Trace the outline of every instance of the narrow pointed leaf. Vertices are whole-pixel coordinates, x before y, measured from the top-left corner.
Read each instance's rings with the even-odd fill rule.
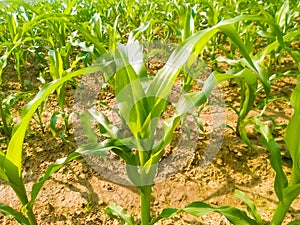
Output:
[[[168,219],[172,217],[177,214],[178,210],[179,209],[171,208],[165,208],[159,215],[158,217],[152,219],[151,224],[152,225],[159,221],[159,220],[164,219]]]
[[[188,213],[195,216],[202,216],[210,212],[217,212],[221,214],[227,218],[232,224],[237,225],[260,225],[256,221],[247,216],[247,214],[243,211],[233,207],[227,206],[220,207],[218,208],[214,208],[210,206],[207,204],[200,202],[194,202],[182,209],[181,211]]]
[[[89,109],[89,112],[93,117],[99,123],[100,127],[100,131],[102,135],[112,138],[121,138],[122,136],[122,135],[117,127],[113,125],[105,115],[101,112],[99,112],[93,109]]]
[[[15,218],[20,224],[25,225],[30,225],[30,223],[28,219],[22,214],[14,209],[6,205],[0,203],[0,212],[6,216],[11,216]]]
[[[59,159],[53,164],[48,167],[45,172],[43,176],[43,177],[40,178],[38,182],[33,185],[31,193],[31,199],[28,205],[29,208],[32,208],[35,200],[36,200],[37,196],[45,182],[52,176],[52,174],[56,172],[64,166],[73,160],[81,156],[82,155],[77,152],[70,153],[67,157]]]
[[[201,202],[194,202],[179,210],[172,208],[168,208],[163,210],[161,214],[157,217],[153,219],[151,224],[153,224],[159,220],[165,218],[165,219],[170,218],[176,214],[179,213],[183,212],[199,217],[206,215],[208,213],[215,212],[219,213],[224,216],[234,225],[261,225],[259,223],[247,216],[247,214],[243,211],[233,207],[227,206],[225,206],[217,208],[212,207],[209,205],[205,203]]]
[[[44,86],[39,92],[34,99],[27,104],[22,111],[22,118],[14,128],[12,137],[7,149],[6,158],[16,167],[17,171],[16,176],[21,176],[21,172],[22,150],[23,142],[28,125],[32,117],[41,103],[46,100],[49,95],[60,86],[65,82],[72,79],[73,77],[84,74],[89,74],[98,71],[100,67],[95,66],[76,71],[68,74],[62,78],[49,83]]]
[[[246,203],[249,214],[250,212],[251,214],[259,224],[263,224],[263,222],[260,215],[258,214],[255,204],[249,199],[247,197],[242,191],[236,190],[235,192],[235,196],[237,197],[245,203]]]
[[[117,205],[113,202],[109,204],[109,206],[105,209],[105,213],[109,215],[109,216],[113,218],[117,218],[121,220],[124,225],[136,225],[136,224],[132,216],[129,215],[121,206]]]

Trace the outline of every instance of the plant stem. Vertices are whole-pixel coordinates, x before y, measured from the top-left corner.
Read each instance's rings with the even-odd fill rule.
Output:
[[[271,225],[281,225],[285,217],[285,216],[289,209],[291,204],[300,193],[299,187],[299,171],[298,173],[297,167],[293,167],[291,176],[290,181],[288,187],[283,190],[283,196],[282,200],[278,204],[273,217],[271,221]]]
[[[271,225],[281,225],[283,220],[284,220],[286,214],[292,202],[293,201],[286,202],[280,201],[278,205],[277,206],[276,210],[273,217],[271,221]]]
[[[37,122],[40,126],[43,134],[45,134],[45,131],[42,120],[41,113],[37,107],[36,113],[38,117],[38,118]]]
[[[152,189],[151,191],[152,185],[150,185],[146,186],[140,187],[140,198],[141,216],[141,225],[149,225],[151,217],[150,215],[150,211],[151,207],[150,208],[151,199],[151,195]]]
[[[1,92],[2,94],[2,88],[0,88],[1,93],[0,94],[0,104],[1,102],[0,111],[1,117],[3,125],[3,128],[5,135],[10,136],[11,134],[10,128],[8,127],[7,120],[6,121],[7,116],[6,116],[5,112],[2,107],[4,105],[3,102],[3,98]]]
[[[27,216],[30,223],[30,225],[38,225],[37,220],[36,222],[35,216],[32,210],[33,209],[28,209]]]
[[[22,194],[27,192],[26,191],[24,184],[17,186],[12,186],[12,187],[14,191],[18,197],[23,207],[25,207],[26,207],[26,211],[26,215],[29,221],[29,225],[38,225],[33,212],[32,207],[27,207],[25,206],[27,206],[29,202],[26,194]]]

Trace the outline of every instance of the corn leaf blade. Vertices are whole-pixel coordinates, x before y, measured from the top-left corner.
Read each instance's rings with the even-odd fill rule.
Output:
[[[179,210],[172,208],[170,208],[164,209],[160,215],[152,220],[151,224],[155,224],[158,220],[163,219],[171,218],[173,216],[178,213],[185,212],[194,216],[195,216],[199,217],[211,212],[216,212],[221,214],[227,218],[232,224],[237,225],[260,225],[259,223],[247,216],[247,214],[243,211],[233,207],[227,206],[225,206],[217,208],[212,207],[209,205],[205,203],[201,202],[194,202]]]
[[[255,219],[259,224],[263,224],[263,222],[260,215],[258,214],[257,209],[254,203],[249,199],[247,197],[242,191],[236,190],[235,192],[235,196],[239,198],[241,200],[247,205],[247,209],[248,211]]]
[[[95,66],[87,68],[78,70],[74,72],[70,73],[63,77],[47,84],[41,89],[34,99],[27,104],[22,111],[22,115],[21,119],[18,123],[14,128],[12,137],[7,150],[6,157],[16,169],[17,173],[15,174],[20,177],[21,175],[22,150],[23,142],[29,122],[39,106],[51,93],[59,87],[65,82],[70,80],[74,77],[84,74],[89,74],[97,71],[101,68]]]
[[[112,202],[111,202],[107,208],[105,209],[105,213],[109,215],[109,216],[113,218],[117,218],[121,220],[124,225],[136,225],[136,224],[132,216],[128,214],[126,210],[125,210],[120,206]]]
[[[27,206],[30,208],[32,208],[35,200],[36,200],[37,196],[45,182],[52,176],[52,174],[56,172],[64,166],[73,160],[81,156],[81,154],[77,152],[70,153],[67,157],[59,159],[53,164],[49,166],[48,167],[45,172],[43,176],[43,177],[40,178],[38,182],[33,185],[31,193],[31,199]]]
[[[287,177],[286,176],[282,168],[282,160],[280,152],[280,149],[276,141],[275,141],[270,129],[267,125],[263,123],[257,118],[253,118],[253,122],[255,126],[256,131],[260,133],[261,135],[263,145],[268,149],[271,155],[271,165],[273,169],[274,169],[276,173],[274,185],[275,192],[277,196],[280,201],[283,199],[283,189],[287,187],[288,183]]]
[[[30,223],[28,219],[22,214],[14,209],[6,205],[0,203],[0,212],[6,216],[13,216],[20,224],[25,225],[30,225]]]

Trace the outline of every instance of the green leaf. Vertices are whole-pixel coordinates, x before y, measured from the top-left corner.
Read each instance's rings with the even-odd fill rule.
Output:
[[[119,44],[118,46],[128,61],[128,62],[135,71],[137,75],[139,78],[146,77],[147,77],[147,72],[145,67],[142,49],[142,47],[143,46],[139,45],[138,41],[134,41],[131,43],[129,43],[126,45]],[[118,57],[117,60],[119,60]]]
[[[287,225],[300,225],[300,220],[294,220],[296,221],[289,222]]]
[[[178,125],[180,121],[180,116],[176,115],[174,115],[174,116],[168,119],[163,122],[162,135],[162,137],[156,145],[152,147],[151,155],[145,165],[143,166],[148,167],[148,170],[150,170],[152,165],[157,165],[159,162],[164,152],[164,148],[169,144],[171,143],[174,130],[175,130]]]
[[[182,43],[182,46],[177,47],[172,53],[165,65],[158,73],[154,78],[146,92],[147,96],[156,96],[157,99],[167,99],[168,96],[174,84],[182,66],[186,63],[192,53],[194,46],[198,44],[197,48],[200,52],[203,49],[210,37],[214,35],[218,30],[207,30],[201,31],[197,33]],[[155,98],[153,102],[157,101]],[[150,105],[155,106],[153,103]]]
[[[119,130],[118,127],[114,126],[105,115],[104,113],[100,112],[97,111],[93,109],[89,109],[88,111],[97,122],[99,123],[100,129],[101,134],[107,137],[115,139],[120,138],[122,138],[122,135]]]
[[[239,114],[240,119],[244,119],[249,112],[253,107],[254,101],[255,101],[257,86],[257,80],[255,74],[251,71],[248,69],[246,68],[239,73],[235,74],[235,77],[240,77],[244,79],[240,82],[243,83],[241,93],[242,97],[241,102],[241,108]]]
[[[64,14],[70,14],[72,10],[72,9],[76,4],[76,0],[71,0],[73,1],[69,1],[67,7],[64,12]]]
[[[239,198],[241,200],[247,205],[247,209],[248,211],[255,219],[259,224],[263,224],[263,222],[260,215],[258,214],[255,204],[249,199],[247,197],[243,192],[239,190],[235,190],[235,196]]]
[[[25,225],[30,225],[30,223],[28,219],[22,214],[14,209],[6,205],[0,203],[0,212],[4,214],[6,216],[11,216],[15,218],[20,224]]]
[[[159,221],[159,220],[163,219],[167,219],[173,217],[176,213],[177,215],[178,210],[174,208],[165,208],[159,215],[158,217],[152,219],[151,223],[150,224],[152,225]]]
[[[92,125],[93,125],[93,120],[94,122],[92,115],[87,111],[89,110],[85,110],[78,116],[80,121],[82,125],[82,128],[87,138],[88,143],[90,144],[94,144],[98,143],[99,136],[98,138],[98,136],[95,132]]]
[[[5,155],[2,150],[1,148],[0,150],[0,179],[1,179],[6,182],[8,183],[9,181],[8,176],[7,178],[6,172],[4,166],[5,159]]]
[[[184,7],[186,11],[185,18],[183,33],[182,41],[183,40],[184,40],[191,36],[193,34],[194,30],[194,24],[193,11],[190,5],[185,5]]]
[[[116,203],[111,202],[107,208],[105,209],[105,213],[109,215],[112,218],[120,219],[124,225],[136,225],[136,224],[132,216],[127,213],[121,206],[114,204]]]
[[[220,207],[218,208],[214,208],[205,203],[201,202],[193,202],[179,211],[181,211],[186,212],[192,215],[197,216],[202,216],[210,212],[217,212],[221,214],[227,218],[232,224],[237,225],[259,225],[259,223],[248,217],[246,213],[243,211],[233,207],[227,206]]]
[[[57,120],[58,116],[59,118],[60,112],[56,111],[52,114],[50,121],[50,129],[53,136],[56,136],[57,132],[56,126]]]
[[[290,181],[293,183],[300,183],[300,140],[297,135],[300,131],[300,100],[299,102],[300,96],[300,85],[299,76],[298,78],[298,82],[293,92],[290,100],[291,104],[294,109],[294,113],[287,126],[285,136],[285,140],[293,161],[292,178],[295,179]]]
[[[296,152],[297,154],[297,150],[296,150],[299,146],[300,145],[300,141],[298,138],[294,138],[296,133],[295,132],[299,131],[299,127],[300,109],[300,100],[299,102],[300,96],[300,81],[297,82],[299,82],[295,88],[292,94],[290,102],[292,106],[294,109],[294,113],[292,118],[287,128],[286,136],[286,140],[288,147],[291,152],[291,153],[294,157]]]
[[[75,151],[83,155],[99,156],[104,157],[105,157],[107,153],[111,150],[112,151],[120,157],[125,160],[127,164],[133,165],[137,165],[135,161],[134,153],[130,150],[135,147],[135,143],[133,139],[131,138],[127,138],[123,139],[107,139],[103,141],[100,143],[90,143],[80,146],[81,147]]]
[[[28,125],[33,115],[36,111],[40,104],[45,101],[50,94],[59,87],[65,82],[70,80],[74,77],[84,74],[89,74],[100,70],[100,67],[96,66],[86,68],[70,73],[63,77],[57,80],[51,82],[45,85],[38,93],[35,98],[26,105],[22,111],[22,115],[21,119],[18,123],[14,128],[12,137],[9,143],[6,155],[6,159],[8,159],[11,163],[11,167],[15,166],[16,170],[15,177],[20,177],[21,175],[22,148],[25,135]],[[13,168],[10,169],[14,170]]]
[[[267,74],[264,71],[260,65],[255,62],[253,57],[251,57],[247,49],[247,48],[241,39],[239,35],[232,26],[230,26],[226,25],[228,26],[223,26],[219,28],[220,30],[230,37],[234,44],[238,47],[246,61],[248,68],[252,70],[252,73],[255,72],[262,83],[264,87],[267,94],[268,95],[270,91],[270,82],[269,82]],[[251,73],[250,71],[247,73]]]
[[[168,60],[166,64],[158,73],[155,77],[153,81],[147,91],[146,96],[155,96],[160,99],[166,99],[166,98],[170,92],[182,66],[186,63],[192,53],[193,54],[198,55],[204,48],[209,40],[218,32],[221,31],[231,38],[234,44],[238,46],[247,63],[249,67],[252,71],[257,73],[265,88],[267,93],[269,92],[270,86],[269,82],[263,70],[257,65],[249,54],[247,48],[243,43],[239,36],[232,26],[232,24],[245,20],[254,20],[263,21],[272,24],[273,26],[277,26],[272,21],[262,17],[256,16],[240,16],[235,18],[223,21],[214,26],[214,27],[199,31],[184,41],[171,55]],[[150,104],[151,106],[156,104]]]
[[[296,184],[292,184],[292,182],[290,182],[288,187],[287,187],[283,190],[285,199],[283,201],[289,202],[292,203],[292,201],[296,199],[299,194],[300,196],[300,183]]]
[[[7,22],[9,23],[7,23],[10,36],[12,42],[16,41],[18,39],[17,30],[18,25],[17,18],[17,14],[15,13],[7,12]]]
[[[6,157],[4,161],[3,160],[3,165],[2,169],[6,176],[2,178],[8,178],[4,181],[8,181],[7,183],[14,191],[23,205],[27,204],[28,202],[27,193],[24,184],[22,176],[19,173],[19,168],[12,162],[7,158],[7,154],[6,153]]]
[[[147,104],[144,91],[142,85],[141,81],[130,63],[127,54],[129,50],[125,51],[129,46],[125,46],[120,44],[122,50],[116,49],[115,55],[115,59],[118,66],[115,79],[115,90],[116,98],[119,108],[120,113],[122,117],[126,122],[132,133],[136,138],[140,138],[140,132],[142,132],[141,128],[144,122],[147,115]],[[138,42],[134,44],[138,46]],[[146,133],[141,135],[147,135]]]
[[[91,19],[90,22],[92,26],[92,34],[96,34],[99,40],[102,40],[103,36],[102,29],[103,29],[101,16],[100,13],[95,13]]]
[[[257,59],[258,62],[263,62],[264,59],[273,51],[280,46],[280,44],[278,40],[275,41],[267,46],[262,50],[255,55],[254,58]],[[294,30],[296,31],[291,31],[284,36],[283,35],[283,39],[285,42],[289,42],[295,39],[297,39],[300,34],[300,30]]]
[[[17,42],[7,44],[8,46],[5,51],[5,52],[0,58],[0,84],[2,84],[2,78],[1,74],[2,74],[4,68],[6,67],[8,58],[9,58],[10,54],[12,54],[15,49],[16,49],[27,42],[41,40],[47,41],[49,40],[42,37],[26,37],[26,38],[16,41]]]
[[[265,124],[259,120],[260,119],[254,117],[252,120],[255,126],[255,130],[261,134],[262,140],[263,145],[268,149],[271,155],[271,165],[273,169],[274,169],[276,173],[274,185],[275,192],[279,200],[282,201],[283,197],[283,189],[288,186],[288,181],[282,167],[282,162],[281,153],[280,149],[276,141],[275,141],[270,129],[267,124]]]
[[[63,61],[60,52],[57,50],[49,50],[50,68],[50,73],[53,80],[63,77],[64,72],[63,65]]]
[[[287,18],[290,11],[289,8],[289,0],[286,0],[282,5],[278,11],[277,11],[275,16],[276,22],[280,27],[284,27],[282,26],[286,25]]]
[[[232,224],[237,225],[263,225],[248,217],[246,213],[243,211],[236,208],[230,207],[228,207],[224,206],[226,207],[221,207],[215,210],[217,212],[225,216]]]
[[[205,203],[201,202],[194,202],[190,204],[182,209],[180,210],[182,211],[197,217],[202,216],[210,212],[213,212],[215,209],[209,205]]]
[[[241,53],[246,60],[249,64],[250,67],[254,69],[253,70],[257,71],[257,69],[252,59],[249,54],[248,50],[245,45],[241,39],[239,34],[238,33],[234,28],[232,25],[227,25],[223,26],[220,26],[219,29],[229,37],[231,37],[230,38],[234,44],[238,47],[241,52]]]
[[[48,167],[45,172],[43,176],[43,177],[40,178],[38,182],[33,185],[31,193],[31,199],[29,203],[28,204],[28,208],[32,209],[34,202],[35,201],[37,196],[45,182],[50,178],[52,174],[56,172],[64,166],[76,158],[80,157],[81,155],[81,154],[77,152],[70,153],[67,157],[59,159],[53,164],[49,166]]]
[[[247,216],[247,214],[243,211],[233,207],[227,206],[225,206],[217,208],[212,207],[209,205],[205,203],[201,202],[194,202],[179,210],[172,208],[170,208],[164,209],[160,215],[152,220],[151,224],[153,224],[159,220],[165,218],[170,218],[176,214],[181,212],[185,212],[194,216],[195,216],[199,217],[211,212],[216,212],[221,214],[227,218],[232,224],[237,225],[262,225],[259,223]]]

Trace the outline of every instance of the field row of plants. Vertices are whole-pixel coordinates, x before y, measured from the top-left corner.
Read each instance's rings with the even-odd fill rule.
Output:
[[[230,206],[213,207],[203,202],[194,202],[181,209],[165,208],[158,217],[151,218],[151,194],[158,167],[165,153],[165,148],[171,144],[174,132],[178,129],[185,130],[188,135],[190,130],[184,126],[184,121],[193,109],[197,112],[205,107],[213,90],[225,82],[238,86],[240,101],[237,107],[226,103],[225,107],[233,109],[239,119],[234,127],[230,127],[249,147],[249,151],[256,151],[248,136],[248,128],[251,124],[261,137],[261,143],[270,153],[270,163],[275,172],[274,189],[278,199],[277,208],[268,224],[278,225],[282,223],[290,206],[300,193],[300,141],[298,137],[300,130],[300,42],[300,2],[295,0],[286,1],[280,0],[246,1],[242,0],[172,1],[125,0],[117,1],[76,0],[60,1],[0,1],[0,102],[0,132],[7,139],[8,147],[0,151],[0,178],[13,189],[23,207],[21,211],[0,203],[0,211],[7,216],[12,216],[21,224],[38,224],[33,207],[44,184],[54,173],[74,159],[84,155],[103,157],[108,154],[116,155],[125,162],[127,175],[131,183],[138,188],[140,197],[141,221],[137,220],[115,203],[110,204],[105,211],[109,216],[120,219],[123,224],[154,224],[160,220],[170,218],[176,214],[184,212],[196,216],[201,216],[213,211],[223,215],[233,224],[266,224],[254,204],[244,193],[237,191],[236,195],[248,206],[247,212]],[[63,139],[72,134],[71,114],[77,114],[88,141],[66,157],[49,166],[42,177],[34,184],[28,195],[22,173],[23,143],[31,122],[35,120],[40,128],[37,132],[43,133],[50,131]],[[124,132],[104,113],[93,108],[96,104],[109,108],[113,107],[97,101],[97,97],[90,96],[80,112],[68,111],[66,93],[68,88],[80,90],[80,78],[92,75],[104,78],[102,91],[113,90],[119,117],[130,134]],[[293,161],[290,177],[283,171],[280,147],[272,133],[278,127],[274,119],[264,114],[270,104],[279,100],[289,103],[293,109],[293,114],[286,126],[280,126],[285,132],[284,140]],[[144,45],[151,43],[175,44],[166,61],[156,72],[150,71],[145,58],[159,53],[155,51],[148,53],[142,51]],[[285,77],[293,77],[297,82],[291,95],[282,99],[277,99],[270,94],[273,83]],[[59,106],[47,123],[43,119],[46,102],[53,93]],[[200,88],[196,77],[191,71],[200,71],[204,62],[210,73]],[[177,101],[171,104],[168,98],[174,86],[179,83],[181,91]],[[7,83],[11,80],[18,80],[19,90],[7,91]],[[97,122],[98,132],[92,129],[93,120]],[[254,117],[248,114],[253,110],[260,111]],[[78,95],[85,99],[87,92],[83,91]],[[58,117],[64,122],[58,129]],[[23,109],[19,111],[20,102],[25,102]],[[198,121],[200,130],[203,121]],[[195,58],[202,61],[195,63]],[[20,113],[20,120],[15,120]],[[300,224],[294,221],[289,224]]]

